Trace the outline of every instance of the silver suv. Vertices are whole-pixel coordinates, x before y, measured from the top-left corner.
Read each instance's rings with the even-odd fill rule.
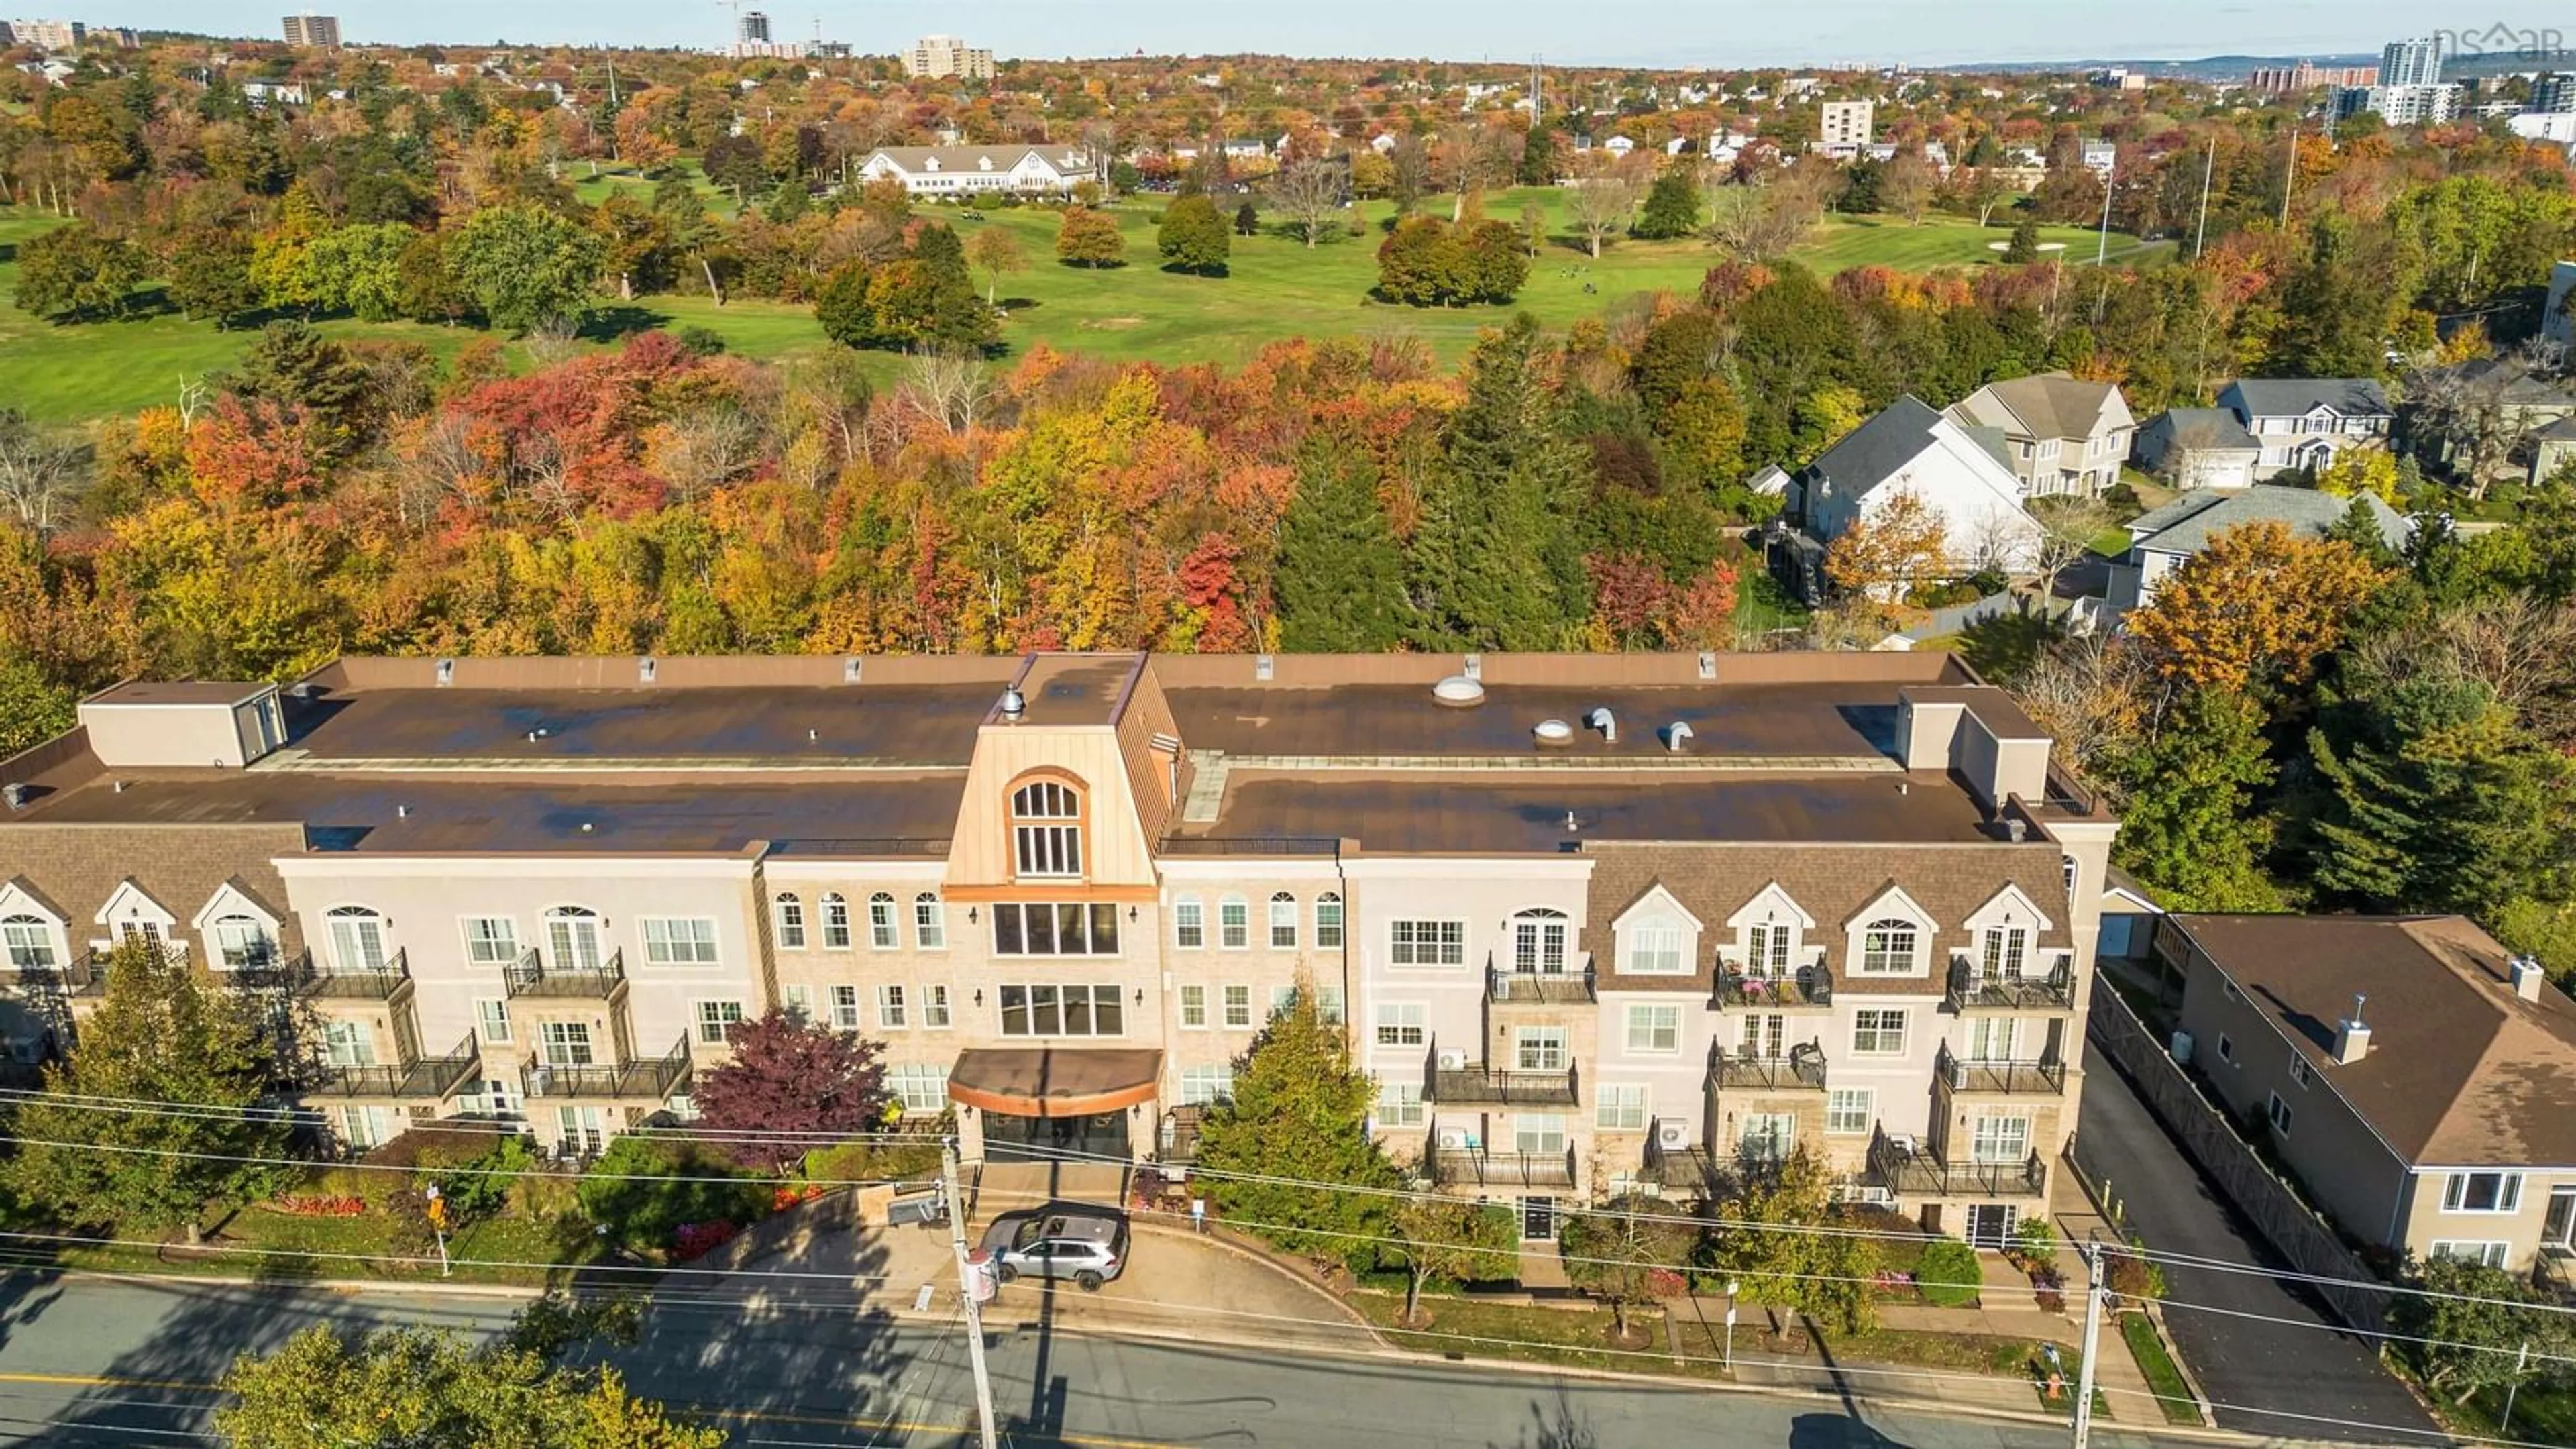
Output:
[[[1121,1275],[1127,1257],[1129,1230],[1123,1215],[1105,1208],[1052,1205],[1043,1209],[1002,1214],[990,1224],[981,1242],[1003,1284],[1025,1276],[1071,1281],[1088,1292]]]

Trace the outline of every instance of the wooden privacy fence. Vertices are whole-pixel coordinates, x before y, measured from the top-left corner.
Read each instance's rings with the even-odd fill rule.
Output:
[[[2124,1073],[2185,1152],[2294,1271],[2319,1278],[2359,1281],[2307,1284],[2347,1326],[2368,1331],[2385,1327],[2392,1296],[2363,1262],[2239,1136],[2232,1123],[2206,1100],[2118,992],[2097,979],[2091,992],[2087,1035]],[[2111,1195],[2119,1194],[2122,1174],[2138,1170],[2135,1164],[2104,1163],[2086,1150],[2090,1145],[2079,1131],[2074,1148],[2081,1174]]]

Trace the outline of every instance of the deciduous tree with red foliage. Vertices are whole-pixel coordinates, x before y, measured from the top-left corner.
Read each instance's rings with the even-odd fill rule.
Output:
[[[702,1128],[716,1134],[797,1134],[723,1144],[724,1150],[751,1167],[790,1173],[809,1148],[872,1129],[883,1120],[891,1095],[886,1088],[881,1043],[795,1017],[776,1007],[759,1019],[732,1029],[732,1059],[698,1075],[693,1094]]]

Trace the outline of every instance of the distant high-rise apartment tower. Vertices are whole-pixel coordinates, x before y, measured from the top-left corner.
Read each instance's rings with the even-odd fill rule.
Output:
[[[2426,36],[2389,43],[2385,48],[2377,82],[2383,86],[2433,85],[2441,82],[2442,42],[2438,36]]]
[[[340,27],[336,17],[306,13],[284,17],[282,22],[284,38],[287,44],[298,47],[336,49],[341,45]]]
[[[1873,101],[1827,101],[1820,106],[1819,146],[1829,155],[1849,156],[1874,142],[1874,117],[1875,105]]]
[[[957,77],[966,79],[989,80],[995,74],[991,49],[968,47],[960,38],[943,35],[921,37],[902,58],[906,74],[915,78]]]
[[[12,43],[51,52],[77,50],[87,39],[87,25],[77,21],[38,19],[20,19],[9,22]]]
[[[738,41],[765,44],[772,40],[770,19],[763,11],[743,11],[738,18]]]
[[[2528,113],[2559,114],[2576,113],[2576,71],[2541,75],[2533,83]]]

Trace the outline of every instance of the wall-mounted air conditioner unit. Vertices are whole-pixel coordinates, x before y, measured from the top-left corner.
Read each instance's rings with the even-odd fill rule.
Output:
[[[1443,1070],[1463,1070],[1467,1064],[1466,1054],[1461,1050],[1444,1050],[1438,1054],[1438,1067]]]
[[[1686,1149],[1689,1143],[1688,1123],[1680,1121],[1659,1121],[1656,1126],[1657,1145],[1665,1151],[1676,1151]]]
[[[1467,1132],[1463,1128],[1445,1127],[1438,1131],[1438,1146],[1441,1151],[1464,1151],[1469,1141]]]

